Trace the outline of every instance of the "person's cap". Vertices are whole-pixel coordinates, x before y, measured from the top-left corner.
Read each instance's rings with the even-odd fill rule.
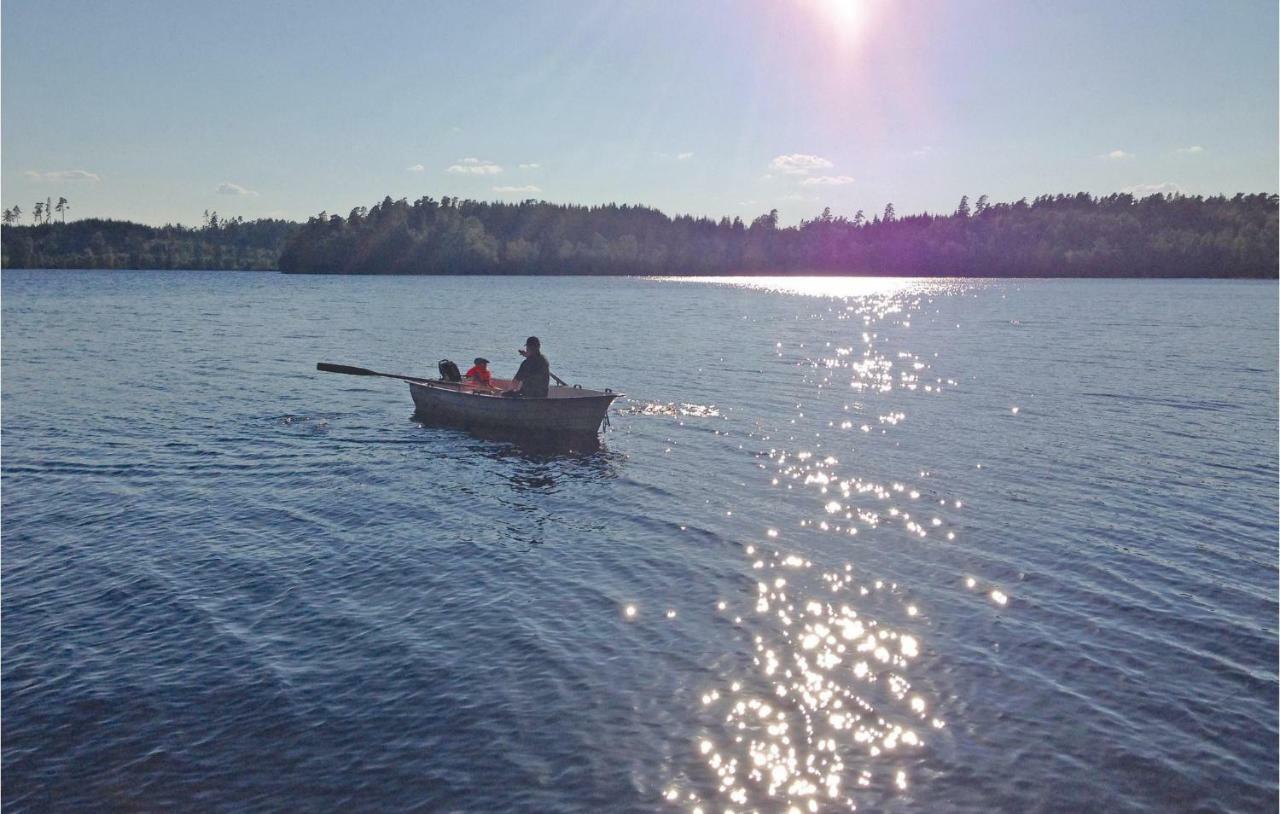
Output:
[[[489,364],[489,360],[481,357],[477,357],[474,361],[474,365],[485,365]]]
[[[540,340],[535,336],[531,336],[526,339],[525,347],[529,347],[540,348]]]

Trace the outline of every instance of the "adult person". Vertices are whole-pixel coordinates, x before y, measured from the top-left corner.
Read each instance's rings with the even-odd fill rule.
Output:
[[[550,379],[549,361],[542,355],[540,340],[535,336],[530,336],[519,353],[525,357],[513,379],[512,388],[504,392],[504,395],[516,395],[529,398],[545,398],[548,394]]]

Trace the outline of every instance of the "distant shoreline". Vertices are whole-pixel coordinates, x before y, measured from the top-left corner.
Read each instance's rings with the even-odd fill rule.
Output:
[[[702,274],[665,273],[659,274],[556,274],[548,273],[530,274],[508,273],[473,274],[441,273],[394,274],[356,273],[335,274],[315,272],[284,272],[277,269],[207,269],[185,268],[73,268],[39,267],[7,268],[3,271],[26,272],[79,272],[92,271],[129,273],[204,272],[240,274],[275,274],[294,277],[325,277],[396,278],[428,277],[463,278],[523,278],[650,279],[679,278],[683,280],[720,280],[738,278],[859,279],[968,280],[1066,280],[1167,281],[1171,280],[1239,282],[1280,282],[1279,277],[1193,275],[1189,276],[1079,275],[1000,276],[990,275],[934,275],[924,274],[890,275],[790,272],[769,272]]]
[[[834,276],[839,277],[1280,279],[1277,212],[1280,196],[1267,194],[1204,197],[1156,194],[1138,200],[1126,193],[1099,198],[1079,193],[1000,203],[963,198],[954,213],[897,216],[891,203],[868,219],[861,210],[850,218],[829,211],[792,227],[780,227],[776,210],[750,221],[669,216],[656,209],[632,205],[572,206],[530,200],[516,204],[425,197],[413,202],[387,198],[370,208],[356,207],[346,217],[322,213],[301,224],[280,220],[211,219],[203,227],[163,226],[95,219],[34,225],[5,225],[0,232],[3,268],[42,268],[267,271],[290,273],[413,276]]]

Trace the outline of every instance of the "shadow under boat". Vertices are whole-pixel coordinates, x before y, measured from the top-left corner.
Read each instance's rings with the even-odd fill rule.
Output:
[[[411,419],[425,426],[452,430],[476,440],[501,444],[510,448],[515,452],[530,457],[572,457],[592,455],[607,449],[598,433],[554,434],[505,430],[487,427],[474,427],[456,423],[446,423],[423,416],[415,412]]]

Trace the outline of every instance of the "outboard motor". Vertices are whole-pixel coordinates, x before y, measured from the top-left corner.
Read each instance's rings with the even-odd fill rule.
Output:
[[[438,368],[441,380],[448,382],[457,383],[462,381],[462,377],[458,366],[450,360],[445,359],[438,362]]]

